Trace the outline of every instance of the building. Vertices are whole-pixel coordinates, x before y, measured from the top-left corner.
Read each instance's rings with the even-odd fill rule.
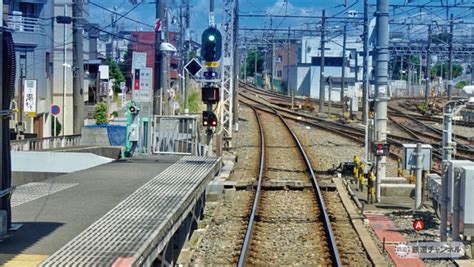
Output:
[[[130,41],[129,40],[131,36],[129,31],[121,31],[114,35],[105,33],[100,35],[97,44],[97,50],[100,55],[105,58],[110,58],[117,62],[124,62],[126,59],[126,54],[128,50]]]
[[[147,57],[146,66],[154,69],[155,55],[155,32],[149,32],[138,31],[130,33],[130,39],[134,41],[129,42],[127,64],[131,66],[132,60],[132,52],[143,52],[147,53]],[[172,55],[170,59],[170,68],[169,73],[170,83],[174,83],[178,77],[178,63],[179,63],[177,55]],[[179,37],[179,33],[173,32],[168,32],[168,39],[170,43],[176,46]],[[131,71],[127,74],[131,75]]]
[[[275,75],[274,79],[278,79],[283,81],[286,86],[287,76],[287,65],[292,65],[293,66],[297,64],[299,60],[298,56],[298,49],[299,45],[295,40],[291,40],[290,45],[286,42],[278,46],[275,50],[275,64],[274,62],[275,70]]]
[[[342,69],[343,61],[346,62],[345,78],[346,90],[346,95],[353,96],[361,96],[361,89],[363,70],[363,44],[360,37],[349,37],[348,35],[346,45],[346,54],[343,55],[343,37],[330,38],[325,44],[325,67],[324,72],[326,78],[331,77],[333,89],[331,95],[331,101],[340,101],[340,97]],[[309,96],[313,98],[319,99],[320,87],[321,47],[321,37],[312,37],[304,36],[301,41],[301,48],[299,53],[300,59],[299,64],[290,66],[290,75],[289,84],[291,89],[296,91],[297,95]],[[326,83],[326,101],[329,97],[328,90],[328,86]],[[369,69],[371,69],[371,62],[369,59]]]
[[[33,1],[15,0],[6,0],[4,10],[9,10],[5,17],[8,27],[13,30],[13,37],[16,49],[17,69],[17,81],[15,87],[15,100],[18,111],[12,119],[12,128],[23,128],[25,134],[33,134],[39,137],[48,137],[52,135],[52,117],[50,113],[51,104],[58,104],[61,108],[61,112],[57,118],[67,136],[73,133],[73,81],[72,77],[73,53],[72,24],[58,24],[54,18],[58,16],[72,16],[73,0],[37,0]],[[35,111],[26,113],[23,107],[23,85],[25,80],[36,80]],[[84,61],[89,60],[89,49],[88,32],[84,33]],[[89,16],[87,5],[83,7],[83,16],[86,22]],[[89,80],[85,74],[84,88],[88,88]],[[84,90],[84,99],[87,100],[87,90]]]

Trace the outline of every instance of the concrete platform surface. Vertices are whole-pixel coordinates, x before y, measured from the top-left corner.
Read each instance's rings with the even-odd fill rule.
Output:
[[[62,175],[46,180],[41,183],[33,183],[27,184],[22,187],[21,197],[14,195],[13,200],[17,197],[15,206],[12,210],[13,223],[24,224],[19,230],[10,232],[10,237],[0,242],[0,266],[15,258],[23,260],[34,258],[43,259],[45,255],[51,255],[130,195],[143,185],[181,158],[176,156],[155,156],[114,162],[78,172]]]

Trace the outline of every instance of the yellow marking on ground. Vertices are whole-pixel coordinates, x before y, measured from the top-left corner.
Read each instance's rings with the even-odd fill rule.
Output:
[[[0,260],[1,266],[6,267],[33,267],[37,266],[49,256],[47,255],[39,255],[21,254],[17,255],[5,254],[1,254],[0,256]]]

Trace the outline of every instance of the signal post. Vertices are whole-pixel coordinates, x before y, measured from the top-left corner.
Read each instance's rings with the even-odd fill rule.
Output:
[[[213,105],[218,103],[220,99],[220,89],[218,85],[219,78],[216,70],[219,66],[219,59],[221,58],[222,50],[222,34],[213,26],[211,26],[202,33],[202,45],[201,56],[205,63],[206,70],[204,73],[205,82],[202,88],[202,100],[207,106],[206,111],[203,111],[203,116],[202,123],[205,128],[206,126],[207,144],[209,148],[209,153],[212,153],[212,138],[218,125],[218,118],[213,109]]]

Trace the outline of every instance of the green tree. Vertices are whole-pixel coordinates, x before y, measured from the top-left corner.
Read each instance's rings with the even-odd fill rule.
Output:
[[[446,79],[448,76],[448,64],[437,64],[433,66],[431,70],[431,73],[433,77],[438,76],[442,76],[443,79]],[[463,71],[463,69],[461,65],[455,64],[453,66],[453,78],[455,78],[461,75]]]
[[[257,72],[261,73],[263,71],[264,61],[264,54],[254,49],[255,50],[250,50],[248,51],[246,63],[247,67],[247,76],[254,76],[255,68],[255,57],[257,54]],[[243,73],[243,68],[242,66],[241,73]]]
[[[97,103],[94,117],[96,120],[96,124],[99,125],[104,124],[108,124],[108,107],[106,103],[102,102],[98,103]]]
[[[58,136],[61,132],[62,128],[62,124],[60,123],[58,118],[57,117],[53,117],[53,119],[51,125],[51,133],[53,133],[53,136]],[[56,123],[56,131],[54,134],[54,123]]]
[[[112,85],[114,93],[115,94],[117,94],[121,92],[120,87],[120,83],[125,81],[125,78],[117,62],[113,61],[111,58],[107,58],[105,62],[109,67],[109,73],[110,79],[114,79],[113,86]]]

